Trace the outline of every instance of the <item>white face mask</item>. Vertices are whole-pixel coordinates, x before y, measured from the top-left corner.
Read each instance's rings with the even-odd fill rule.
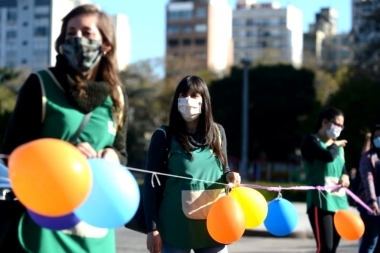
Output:
[[[185,98],[178,98],[178,110],[185,121],[190,122],[198,118],[201,113],[201,108],[202,102],[197,99],[194,99],[189,96]]]
[[[335,139],[339,137],[342,130],[342,128],[338,127],[333,124],[332,124],[329,130],[326,131],[327,136],[330,138]]]

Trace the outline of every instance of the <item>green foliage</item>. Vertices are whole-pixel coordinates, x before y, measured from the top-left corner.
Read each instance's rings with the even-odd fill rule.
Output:
[[[249,74],[249,140],[250,159],[256,158],[261,152],[265,152],[269,160],[278,160],[283,161],[288,159],[299,145],[302,139],[300,125],[305,118],[307,114],[311,113],[316,107],[316,97],[315,90],[313,85],[314,75],[312,71],[304,69],[298,70],[289,65],[278,65],[274,66],[260,66],[250,69]],[[221,123],[225,127],[228,141],[228,149],[230,155],[240,156],[241,129],[242,74],[242,69],[235,67],[231,70],[231,76],[211,83],[210,90],[213,107],[213,114],[217,122]]]

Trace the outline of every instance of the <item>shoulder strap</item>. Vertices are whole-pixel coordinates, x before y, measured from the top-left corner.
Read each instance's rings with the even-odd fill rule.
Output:
[[[69,142],[73,144],[76,144],[76,141],[79,136],[82,132],[84,128],[88,122],[91,116],[92,112],[88,112],[90,113],[85,114],[81,123],[79,127],[73,136],[70,138]]]
[[[117,86],[118,92],[119,92],[120,102],[122,103],[122,107],[119,113],[118,120],[118,124],[120,124],[123,118],[123,110],[125,103],[125,101],[124,94],[121,87],[119,86]]]

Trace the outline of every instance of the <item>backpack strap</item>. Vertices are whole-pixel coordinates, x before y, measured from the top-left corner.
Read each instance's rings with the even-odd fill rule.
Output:
[[[165,135],[165,144],[164,151],[162,159],[162,163],[159,171],[164,173],[168,171],[168,163],[169,155],[171,147],[172,138],[172,134],[169,126],[164,125],[160,127],[159,130],[163,131]]]

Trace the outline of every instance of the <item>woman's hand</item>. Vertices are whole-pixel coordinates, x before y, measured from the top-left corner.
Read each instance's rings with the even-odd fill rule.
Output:
[[[80,142],[82,143],[78,143],[76,147],[77,147],[80,152],[88,159],[92,158],[96,158],[97,157],[97,153],[92,147],[89,143],[85,142]]]
[[[339,179],[339,184],[343,187],[348,188],[350,184],[349,176],[344,174],[343,176],[342,174],[340,181]]]
[[[236,186],[240,185],[241,181],[241,177],[240,177],[239,173],[233,172],[231,171],[226,174],[226,179],[227,183],[232,183]]]
[[[371,205],[374,215],[376,215],[376,217],[379,213],[379,208],[377,202],[375,202]]]
[[[159,233],[156,229],[155,231],[152,231],[147,234],[147,249],[148,249],[150,253],[160,253],[161,251],[162,241]]]
[[[107,160],[115,162],[120,163],[119,157],[115,150],[111,148],[106,148],[99,151],[98,150],[97,157],[99,158],[103,158]]]
[[[347,140],[335,140],[334,143],[338,146],[340,146],[345,147],[347,143]]]

